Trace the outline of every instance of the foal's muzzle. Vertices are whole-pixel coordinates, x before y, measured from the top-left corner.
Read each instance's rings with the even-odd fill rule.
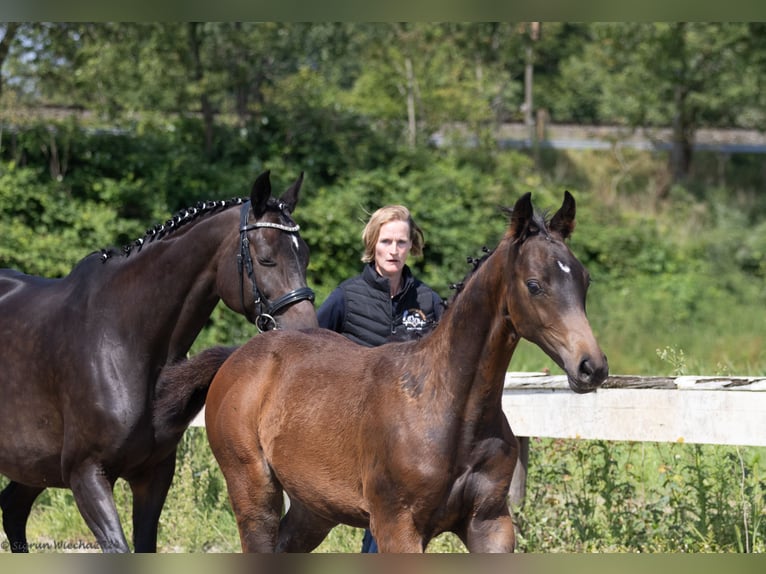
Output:
[[[603,354],[598,360],[586,355],[581,358],[577,368],[576,376],[572,376],[568,371],[568,380],[570,387],[574,392],[582,394],[594,391],[606,380],[609,371],[607,358]]]

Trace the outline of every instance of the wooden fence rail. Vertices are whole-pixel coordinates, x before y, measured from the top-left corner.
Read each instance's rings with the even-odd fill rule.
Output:
[[[529,437],[540,437],[662,442],[679,442],[752,446],[766,446],[766,378],[744,377],[712,377],[690,376],[666,377],[611,376],[595,393],[579,395],[570,390],[565,376],[553,376],[531,373],[507,373],[503,396],[503,409],[515,434],[520,437],[521,451],[509,494],[512,503],[520,506],[525,496],[529,446]]]
[[[642,441],[678,442],[736,445],[766,446],[766,378],[746,377],[712,377],[690,376],[666,377],[610,376],[601,388],[594,393],[579,395],[570,390],[565,377],[531,373],[507,373],[502,406],[516,436]]]

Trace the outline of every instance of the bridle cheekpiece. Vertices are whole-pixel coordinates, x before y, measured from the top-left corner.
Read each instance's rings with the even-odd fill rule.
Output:
[[[258,288],[255,276],[253,262],[250,252],[250,242],[248,236],[250,230],[262,228],[272,228],[288,233],[297,233],[301,227],[297,224],[291,225],[269,222],[261,222],[247,223],[248,215],[250,209],[250,201],[246,201],[242,205],[240,212],[240,252],[236,259],[239,271],[241,300],[244,314],[261,332],[279,328],[275,316],[293,304],[305,300],[313,302],[315,298],[314,291],[308,287],[302,287],[292,290],[270,303]],[[256,317],[252,319],[249,315],[245,306],[244,287],[244,278],[245,272],[252,285],[252,293]],[[278,208],[282,213],[287,208],[280,202]]]

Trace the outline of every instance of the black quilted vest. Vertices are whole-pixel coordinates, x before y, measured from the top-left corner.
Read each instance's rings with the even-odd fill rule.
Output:
[[[442,309],[434,306],[434,291],[414,276],[406,265],[403,272],[403,287],[397,295],[391,298],[388,279],[379,275],[372,264],[368,264],[361,275],[349,279],[340,284],[345,296],[345,315],[344,335],[356,342],[368,346],[378,346],[388,341],[390,336],[406,329],[416,329],[423,326],[423,322],[432,323],[440,319]]]

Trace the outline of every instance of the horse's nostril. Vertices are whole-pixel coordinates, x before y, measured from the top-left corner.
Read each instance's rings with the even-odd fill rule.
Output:
[[[589,380],[594,372],[590,357],[586,356],[581,362],[579,366],[579,374],[582,380]]]
[[[578,374],[581,381],[588,384],[599,385],[604,382],[608,375],[608,364],[605,356],[602,355],[601,360],[594,360],[589,356],[585,356],[581,361],[579,365],[579,370]]]

